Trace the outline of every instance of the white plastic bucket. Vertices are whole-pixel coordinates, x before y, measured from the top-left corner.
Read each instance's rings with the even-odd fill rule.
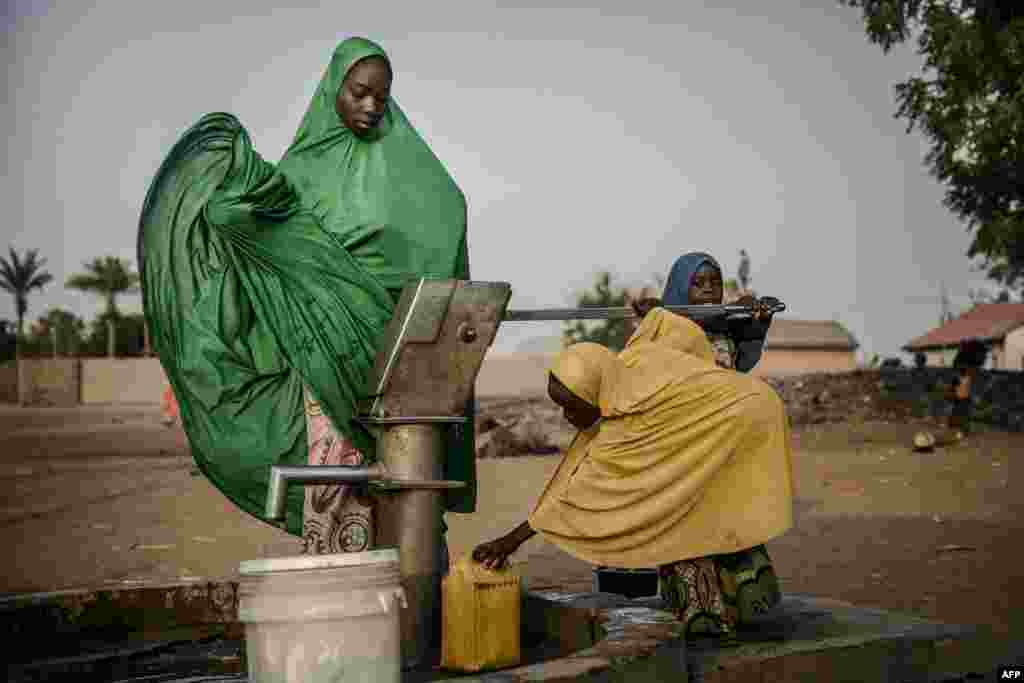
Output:
[[[325,683],[329,681],[351,683],[399,683],[401,666],[399,609],[406,604],[399,573],[398,549],[384,549],[358,553],[286,557],[247,561],[240,564],[239,619],[245,625],[249,683]]]

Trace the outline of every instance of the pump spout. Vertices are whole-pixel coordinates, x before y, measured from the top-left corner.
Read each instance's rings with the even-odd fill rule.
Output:
[[[378,465],[366,467],[360,466],[272,466],[269,481],[269,487],[265,512],[267,520],[278,521],[285,519],[286,490],[289,484],[294,483],[303,485],[318,484],[362,484],[374,481],[382,481],[385,477],[384,470]]]
[[[286,516],[286,488],[291,484],[307,485],[340,484],[361,484],[372,483],[382,490],[427,489],[454,489],[464,487],[466,483],[459,481],[409,478],[389,476],[388,472],[380,463],[366,467],[360,466],[271,466],[265,514],[266,519],[272,521],[282,521]]]

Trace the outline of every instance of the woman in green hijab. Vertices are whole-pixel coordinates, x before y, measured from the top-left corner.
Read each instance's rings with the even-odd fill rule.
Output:
[[[359,464],[374,458],[373,437],[353,420],[381,333],[390,318],[397,295],[408,281],[421,277],[469,279],[464,196],[391,97],[392,66],[382,48],[367,40],[354,37],[338,45],[289,150],[276,167],[253,151],[246,131],[231,114],[206,115],[177,142],[152,181],[141,214],[138,246],[144,306],[153,341],[173,389],[196,463],[221,492],[246,511],[262,519],[271,465]],[[351,487],[332,486],[289,490],[286,529],[304,538],[307,553],[359,551],[373,543],[373,526],[368,499],[357,499]],[[453,430],[446,477],[467,482],[467,487],[448,496],[448,510],[471,513],[475,506],[475,464],[472,429]]]

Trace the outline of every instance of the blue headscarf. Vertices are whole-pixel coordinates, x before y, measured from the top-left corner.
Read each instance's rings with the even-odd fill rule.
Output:
[[[722,270],[718,262],[709,254],[702,252],[690,252],[680,257],[673,266],[669,275],[663,296],[663,303],[670,306],[685,305],[689,304],[688,291],[693,277],[703,265],[710,264],[721,274]]]
[[[722,271],[720,264],[709,254],[702,252],[690,252],[680,257],[673,266],[670,272],[662,300],[664,305],[686,305],[690,303],[688,295],[691,282],[697,271],[706,264],[712,265],[721,275]],[[759,338],[753,339],[737,340],[738,353],[735,368],[738,372],[747,372],[755,366],[761,357],[765,336],[769,325],[765,323],[748,323],[748,326],[755,326],[759,331],[762,327],[764,332],[758,332]],[[725,322],[710,322],[702,324],[708,332],[725,332],[729,327]]]

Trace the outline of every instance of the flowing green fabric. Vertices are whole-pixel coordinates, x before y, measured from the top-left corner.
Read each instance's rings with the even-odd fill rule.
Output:
[[[384,52],[368,41],[353,38],[339,45],[290,150],[277,168],[254,152],[244,127],[230,114],[207,114],[175,144],[150,186],[141,212],[138,247],[144,306],[153,344],[174,391],[196,463],[213,484],[238,506],[262,520],[271,465],[306,465],[307,448],[302,386],[306,384],[332,421],[371,461],[375,455],[373,437],[353,421],[382,332],[393,312],[394,296],[409,279],[422,276],[468,278],[465,198],[392,100],[382,126],[373,139],[359,140],[342,125],[333,108],[334,96],[347,70],[363,57]],[[471,512],[475,506],[475,462],[471,428],[452,432],[446,476],[470,484],[447,499],[450,511]],[[288,489],[286,529],[301,535],[304,491],[298,486]]]
[[[465,198],[437,158],[412,127],[393,98],[370,142],[361,141],[340,120],[335,109],[335,99],[345,75],[357,61],[372,56],[387,57],[381,49],[370,41],[356,38],[339,44],[309,106],[293,142],[278,165],[296,187],[304,205],[314,211],[325,228],[339,237],[346,249],[389,290],[400,291],[411,277],[468,278]]]

